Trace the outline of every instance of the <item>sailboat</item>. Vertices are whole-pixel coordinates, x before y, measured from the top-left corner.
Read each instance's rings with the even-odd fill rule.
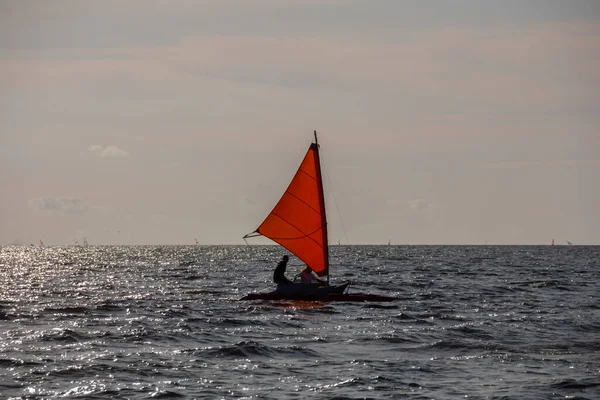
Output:
[[[327,222],[317,135],[315,130],[314,138],[300,166],[284,194],[271,212],[255,231],[244,236],[244,240],[251,237],[264,236],[274,241],[294,254],[320,277],[327,277],[327,285],[297,284],[280,284],[275,291],[269,292],[250,293],[241,300],[291,300],[322,301],[392,301],[393,297],[370,294],[347,294],[349,283],[329,285],[330,273]]]

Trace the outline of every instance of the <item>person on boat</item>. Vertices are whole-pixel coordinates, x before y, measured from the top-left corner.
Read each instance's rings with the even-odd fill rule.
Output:
[[[307,266],[301,271],[300,276],[300,280],[302,284],[310,284],[325,285],[328,284],[324,281],[319,279],[313,275],[313,273],[312,269],[308,266]]]
[[[287,264],[289,257],[286,255],[284,255],[281,260],[276,267],[273,275],[273,279],[274,283],[279,284],[292,284],[293,282],[288,279],[285,275]]]

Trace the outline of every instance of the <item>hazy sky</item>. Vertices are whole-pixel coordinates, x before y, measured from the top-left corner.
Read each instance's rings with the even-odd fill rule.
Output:
[[[320,134],[324,167],[332,183],[327,182],[330,242],[418,244],[549,244],[554,237],[557,243],[600,244],[600,1],[524,0],[484,1],[285,0],[43,1],[5,0],[0,2],[0,243],[69,244],[86,236],[91,244],[150,244],[243,243],[242,236],[256,228],[279,199],[307,150],[315,128]]]

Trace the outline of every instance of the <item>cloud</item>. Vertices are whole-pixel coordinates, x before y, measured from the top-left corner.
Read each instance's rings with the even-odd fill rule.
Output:
[[[98,145],[93,145],[89,146],[88,150],[92,153],[98,155],[102,153],[103,147]]]
[[[114,146],[108,146],[104,147],[99,145],[91,145],[88,149],[90,153],[100,158],[124,158],[130,156],[129,152],[126,151]]]
[[[32,199],[29,202],[29,206],[38,211],[56,212],[70,214],[83,214],[88,208],[80,198],[74,197],[41,197]]]
[[[490,108],[486,104],[512,109],[524,106],[538,106],[544,109],[573,104],[595,104],[599,99],[596,88],[600,79],[600,60],[595,56],[600,48],[600,30],[595,22],[579,21],[536,23],[514,27],[461,27],[409,32],[398,30],[395,34],[405,40],[376,41],[366,38],[217,35],[190,34],[175,43],[152,47],[134,46],[118,50],[121,59],[98,59],[98,55],[112,54],[118,49],[73,49],[62,59],[14,59],[0,60],[0,79],[9,84],[63,85],[69,83],[113,81],[117,78],[143,84],[135,87],[183,85],[201,81],[214,83],[225,81],[239,85],[273,86],[338,92],[342,89],[387,93],[399,88],[416,102],[420,100],[430,105],[433,99],[439,101],[441,106],[452,100],[458,112],[468,110],[467,114],[454,113],[452,119],[466,119],[476,112],[489,113]],[[487,100],[481,105],[469,105],[482,99]],[[82,58],[73,59],[74,54]]]
[[[425,210],[431,208],[431,205],[427,200],[420,198],[416,199],[415,199],[408,202],[411,208],[415,210]]]

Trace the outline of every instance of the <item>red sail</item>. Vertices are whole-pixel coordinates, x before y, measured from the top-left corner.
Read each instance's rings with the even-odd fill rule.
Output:
[[[326,218],[318,145],[314,142],[309,149],[292,181],[280,200],[264,221],[259,227],[256,232],[271,239],[286,248],[304,262],[319,276],[328,275],[328,248]]]

